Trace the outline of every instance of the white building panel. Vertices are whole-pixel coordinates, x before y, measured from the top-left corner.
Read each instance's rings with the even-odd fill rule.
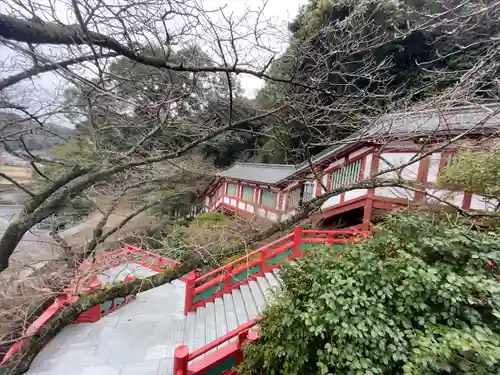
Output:
[[[336,162],[331,163],[326,169],[331,168],[341,165],[345,163],[346,159],[345,157],[344,157],[340,159],[335,161]]]
[[[447,202],[458,207],[462,207],[463,203],[464,196],[464,192],[456,191],[452,191],[444,189],[425,189],[429,194],[437,198],[437,199],[430,196],[426,196],[426,200],[430,203],[436,203],[445,204],[439,200]]]
[[[377,187],[374,192],[375,196],[391,198],[395,198],[409,200],[413,200],[414,194],[414,192],[400,187]]]
[[[246,211],[247,210],[249,212],[254,213],[255,209],[253,205],[247,205]]]
[[[245,203],[241,202],[238,202],[238,207],[239,209],[243,209],[244,211],[245,207]]]
[[[265,217],[266,216],[266,212],[265,209],[259,208],[257,208],[257,215],[261,217]]]
[[[237,203],[236,199],[230,199],[230,205],[235,206],[237,205]]]
[[[229,204],[231,204],[231,202],[230,198],[226,197],[223,198],[224,203]]]
[[[323,186],[327,186],[328,178],[329,177],[325,174],[322,179]],[[321,188],[321,192],[323,192],[320,194],[324,194],[326,192],[325,189]]]
[[[373,154],[368,154],[366,157],[365,167],[364,168],[363,175],[363,179],[366,179],[370,177],[371,173],[372,162],[373,158]]]
[[[476,210],[487,211],[496,209],[495,205],[492,200],[488,200],[488,199],[484,197],[479,195],[473,194],[472,196],[470,209]]]
[[[344,193],[344,201],[346,201],[361,197],[367,194],[368,190],[366,189],[353,189],[355,190],[348,191]]]
[[[272,212],[268,212],[267,218],[273,221],[277,221],[278,219],[278,215]]]
[[[436,182],[438,177],[440,160],[441,160],[441,153],[434,153],[429,156],[429,167],[428,171],[427,180],[429,182]]]
[[[379,167],[379,172],[382,171],[400,166],[405,165],[410,162],[411,159],[415,157],[415,153],[382,153],[382,158],[380,158]],[[407,180],[417,180],[418,172],[420,161],[416,161],[405,167],[402,171],[402,177]],[[381,175],[386,178],[396,178],[399,172],[399,171],[389,172]]]
[[[207,196],[205,199],[205,206],[207,206],[207,208],[210,204],[210,198]]]
[[[340,203],[340,194],[336,195],[331,197],[322,204],[321,208],[323,209],[334,206]]]
[[[372,149],[372,147],[363,147],[349,154],[348,159],[352,159]]]

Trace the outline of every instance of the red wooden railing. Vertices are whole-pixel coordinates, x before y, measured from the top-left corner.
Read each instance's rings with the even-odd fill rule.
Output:
[[[174,375],[201,375],[217,366],[217,373],[228,375],[236,374],[236,366],[240,364],[243,359],[243,350],[244,345],[255,342],[259,337],[258,332],[251,330],[258,322],[258,320],[252,320],[201,348],[189,354],[189,348],[185,345],[181,345],[175,349],[174,358]],[[214,349],[220,347],[216,351],[190,365],[189,362],[194,360]],[[228,342],[236,337],[236,341]]]
[[[295,259],[315,244],[328,244],[340,247],[349,242],[357,242],[372,236],[368,233],[355,229],[332,230],[304,229],[296,227],[293,232],[218,269],[199,277],[195,273],[191,273],[186,280],[186,296],[185,313],[193,310],[232,290],[266,272],[279,267],[282,262],[287,259]],[[243,360],[243,353],[242,348],[244,344],[256,342],[259,336],[257,332],[252,330],[260,319],[255,319],[239,327],[235,330],[211,342],[205,346],[191,353],[186,345],[182,345],[176,348],[174,355],[174,375],[193,375],[214,374],[232,375],[236,374],[236,366]],[[188,363],[218,347],[217,350],[192,364]],[[239,338],[234,342],[228,342],[235,337]]]
[[[292,233],[266,245],[236,260],[199,277],[195,271],[186,278],[186,291],[184,312],[185,314],[216,299],[222,295],[231,291],[265,273],[279,267],[282,262],[287,259],[294,259],[299,256],[309,247],[313,244],[323,243],[333,245],[356,241],[366,237],[367,233],[354,229],[333,230],[303,229],[296,227]]]

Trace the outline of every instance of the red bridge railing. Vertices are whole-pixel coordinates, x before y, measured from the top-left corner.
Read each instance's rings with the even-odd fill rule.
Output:
[[[186,294],[184,312],[185,314],[212,301],[226,293],[230,293],[231,291],[265,273],[279,267],[287,259],[293,260],[315,244],[322,243],[342,247],[344,243],[357,241],[369,235],[356,229],[331,230],[303,229],[296,227],[292,233],[262,247],[232,262],[199,277],[196,272],[192,272],[186,279]]]
[[[278,267],[287,259],[294,259],[316,244],[329,244],[336,248],[341,248],[347,243],[360,241],[371,236],[367,233],[356,229],[332,230],[303,229],[296,227],[292,233],[262,247],[233,262],[199,277],[192,272],[188,277],[186,283],[186,296],[185,313],[195,310],[197,306],[202,306],[218,297],[271,270]],[[236,367],[243,359],[243,345],[258,341],[259,335],[255,329],[259,319],[255,319],[245,324],[190,354],[187,345],[182,345],[176,348],[174,355],[174,375],[232,375],[236,374]],[[194,363],[190,363],[201,356],[208,354]]]
[[[257,331],[251,329],[257,325],[258,320],[252,320],[201,348],[189,354],[189,348],[185,345],[178,346],[175,350],[174,357],[174,375],[196,375],[209,374],[216,367],[216,374],[232,375],[237,373],[235,367],[240,364],[243,359],[243,350],[244,345],[252,343],[258,340],[259,336]],[[209,354],[203,358],[190,365],[189,362],[193,361],[201,356],[218,347],[221,346],[215,351]],[[228,342],[236,337],[236,341]]]

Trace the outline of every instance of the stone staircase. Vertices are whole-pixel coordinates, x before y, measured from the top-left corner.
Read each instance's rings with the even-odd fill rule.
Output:
[[[255,318],[260,315],[265,307],[267,299],[272,296],[273,291],[277,290],[280,286],[279,275],[279,271],[276,269],[261,276],[238,288],[231,292],[220,297],[202,307],[198,307],[195,311],[189,312],[186,318],[186,322],[184,338],[184,343],[193,351],[198,349]]]
[[[32,375],[193,375],[236,375],[234,368],[243,359],[242,345],[253,342],[259,337],[255,326],[273,292],[280,288],[279,268],[286,259],[294,259],[316,244],[329,244],[335,252],[348,241],[356,241],[365,236],[356,231],[303,230],[298,226],[294,232],[215,270],[199,276],[195,271],[183,278],[139,294],[135,301],[93,323],[87,323],[67,326],[37,355],[27,374]],[[109,277],[116,275],[108,269]],[[123,275],[122,265],[118,274]]]

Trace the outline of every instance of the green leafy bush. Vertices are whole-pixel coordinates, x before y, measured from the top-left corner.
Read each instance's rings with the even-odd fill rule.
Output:
[[[500,192],[500,144],[498,144],[491,149],[485,152],[468,150],[458,152],[451,163],[445,168],[439,179],[440,185],[454,185],[485,196],[498,199]]]
[[[499,311],[500,284],[495,263],[500,256],[500,237],[498,233],[473,231],[467,224],[452,216],[446,216],[437,221],[431,216],[400,215],[387,217],[383,230],[362,244],[349,246],[339,255],[326,246],[313,248],[310,254],[284,266],[281,273],[283,289],[265,311],[261,325],[261,341],[245,348],[245,359],[237,374],[295,375],[309,374],[500,374],[500,347]]]

